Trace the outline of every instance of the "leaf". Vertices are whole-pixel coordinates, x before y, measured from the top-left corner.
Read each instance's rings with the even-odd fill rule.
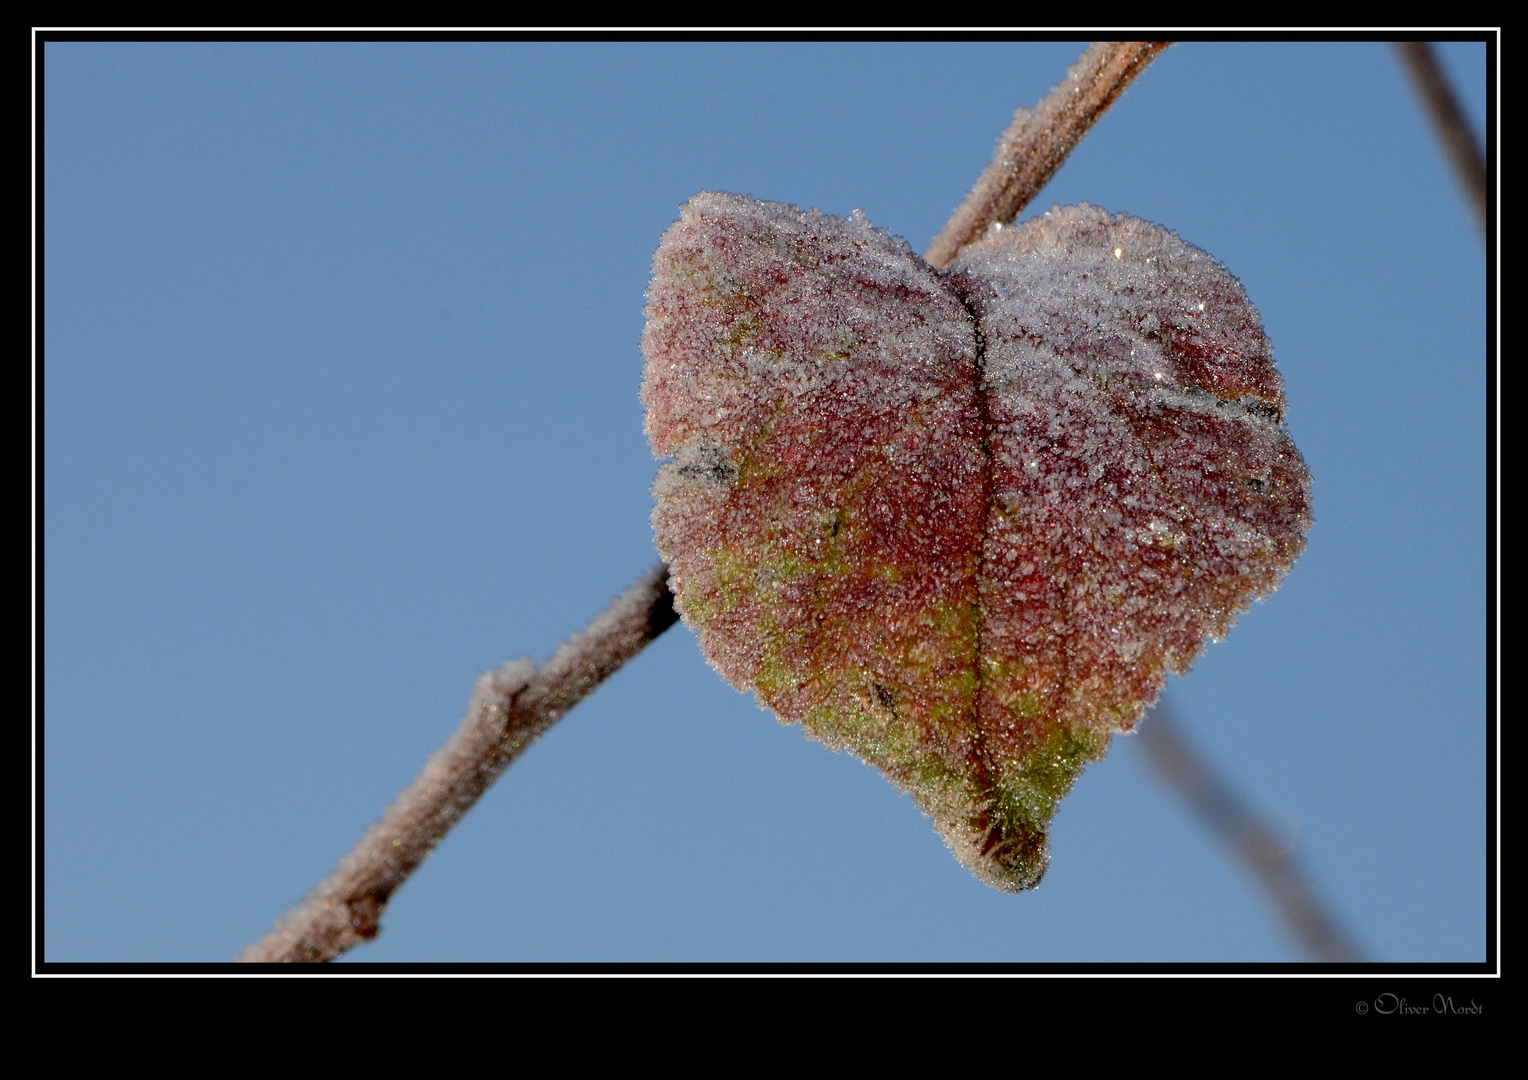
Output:
[[[1310,524],[1308,472],[1282,425],[1285,401],[1266,337],[1238,282],[1211,258],[1160,227],[1082,204],[985,235],[940,274],[857,212],[846,219],[730,194],[699,193],[665,234],[655,256],[644,329],[646,431],[660,466],[653,521],[681,614],[726,680],[832,748],[848,748],[914,797],[962,863],[985,882],[1013,891],[1036,886],[1048,865],[1047,825],[1076,776],[1157,699],[1168,671],[1181,673],[1250,603],[1271,593],[1301,550]]]

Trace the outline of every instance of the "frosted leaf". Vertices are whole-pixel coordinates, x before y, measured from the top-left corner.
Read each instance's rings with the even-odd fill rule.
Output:
[[[1036,885],[1047,866],[1046,826],[1072,781],[1159,695],[1167,670],[1181,672],[1250,602],[1271,592],[1300,551],[1309,525],[1309,475],[1283,427],[1283,390],[1256,315],[1237,282],[1209,257],[1158,226],[1081,205],[987,234],[940,274],[857,213],[846,219],[728,194],[702,193],[689,202],[656,251],[644,333],[646,430],[655,454],[667,458],[655,484],[654,529],[683,617],[722,676],[816,738],[877,766],[926,811],[959,859],[983,880],[1011,891]]]

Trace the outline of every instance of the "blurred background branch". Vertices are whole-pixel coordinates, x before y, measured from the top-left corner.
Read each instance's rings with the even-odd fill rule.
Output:
[[[1295,858],[1292,842],[1285,842],[1250,810],[1245,802],[1188,741],[1170,706],[1163,700],[1152,710],[1138,728],[1146,754],[1159,775],[1188,805],[1202,825],[1224,842],[1234,856],[1250,869],[1284,924],[1312,958],[1324,962],[1359,962],[1364,958],[1343,934],[1303,874]]]
[[[1427,113],[1437,137],[1484,235],[1488,226],[1488,179],[1484,153],[1476,138],[1431,44],[1425,41],[1403,41],[1394,43],[1396,50]]]

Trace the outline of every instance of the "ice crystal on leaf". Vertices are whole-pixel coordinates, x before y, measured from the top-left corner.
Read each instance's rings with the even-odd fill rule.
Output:
[[[660,466],[653,523],[681,614],[726,680],[833,748],[848,748],[913,796],[962,863],[984,881],[1011,891],[1036,886],[1048,863],[1047,824],[1078,773],[1158,697],[1168,670],[1181,673],[1249,604],[1271,593],[1301,550],[1309,523],[1309,474],[1283,426],[1285,397],[1257,316],[1236,280],[1207,255],[1157,225],[1082,204],[988,233],[940,273],[857,213],[846,219],[731,194],[697,194],[657,248],[644,330],[646,432]]]

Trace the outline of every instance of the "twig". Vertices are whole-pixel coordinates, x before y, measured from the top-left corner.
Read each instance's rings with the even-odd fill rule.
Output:
[[[325,961],[376,935],[386,902],[464,814],[525,748],[601,682],[677,620],[665,565],[649,570],[581,633],[568,640],[539,668],[523,658],[480,676],[465,718],[446,744],[431,757],[419,775],[328,876],[267,935],[244,950],[238,959],[248,962]],[[1044,120],[1032,132],[1017,120],[1000,141],[998,157],[941,234],[951,256],[996,218],[979,218],[986,210],[972,209],[995,174],[1003,188],[988,199],[1012,206],[1008,221],[1049,176],[1092,123],[1165,43],[1100,43],[1090,48],[1034,113],[1018,112]],[[1015,203],[1007,194],[1009,177],[1036,178]],[[945,239],[959,220],[976,222],[962,240]]]
[[[1319,961],[1353,963],[1362,960],[1357,949],[1346,940],[1325,910],[1293,859],[1292,851],[1258,820],[1227,785],[1185,740],[1169,708],[1160,703],[1139,727],[1144,750],[1162,778],[1186,800],[1205,826],[1218,835],[1254,873],[1281,917],[1309,954]]]
[[[493,782],[534,741],[601,682],[677,621],[665,565],[647,571],[584,630],[564,643],[539,667],[521,658],[479,677],[466,715],[457,730],[333,872],[267,934],[239,955],[246,962],[327,961],[378,933],[380,917],[391,896]],[[1062,163],[1074,144],[1167,42],[1103,43],[1093,45],[1035,110],[1017,109],[1015,121],[999,140],[996,157],[923,258],[940,268],[995,221],[1010,222]],[[1254,865],[1303,940],[1323,942],[1322,959],[1353,959],[1276,842],[1171,732],[1161,708],[1145,728],[1147,748],[1165,774],[1198,805],[1221,808],[1208,819]],[[1229,820],[1244,823],[1227,833]]]
[[[251,962],[326,961],[378,933],[380,916],[391,896],[510,763],[537,738],[611,674],[677,620],[666,567],[660,564],[643,575],[580,633],[567,640],[539,667],[524,659],[512,660],[478,679],[467,713],[458,729],[331,874],[261,940],[248,947],[238,959]]]
[[[993,223],[1009,224],[1059,168],[1079,140],[1131,82],[1169,42],[1096,42],[1069,68],[1066,78],[1049,92],[1034,109],[1018,108],[1013,121],[999,138],[994,157],[966,197],[922,257],[936,268],[944,269],[962,247],[979,237]]]
[[[1429,116],[1436,134],[1484,234],[1487,228],[1488,200],[1488,184],[1486,164],[1482,151],[1430,43],[1423,41],[1395,42],[1395,47]]]

